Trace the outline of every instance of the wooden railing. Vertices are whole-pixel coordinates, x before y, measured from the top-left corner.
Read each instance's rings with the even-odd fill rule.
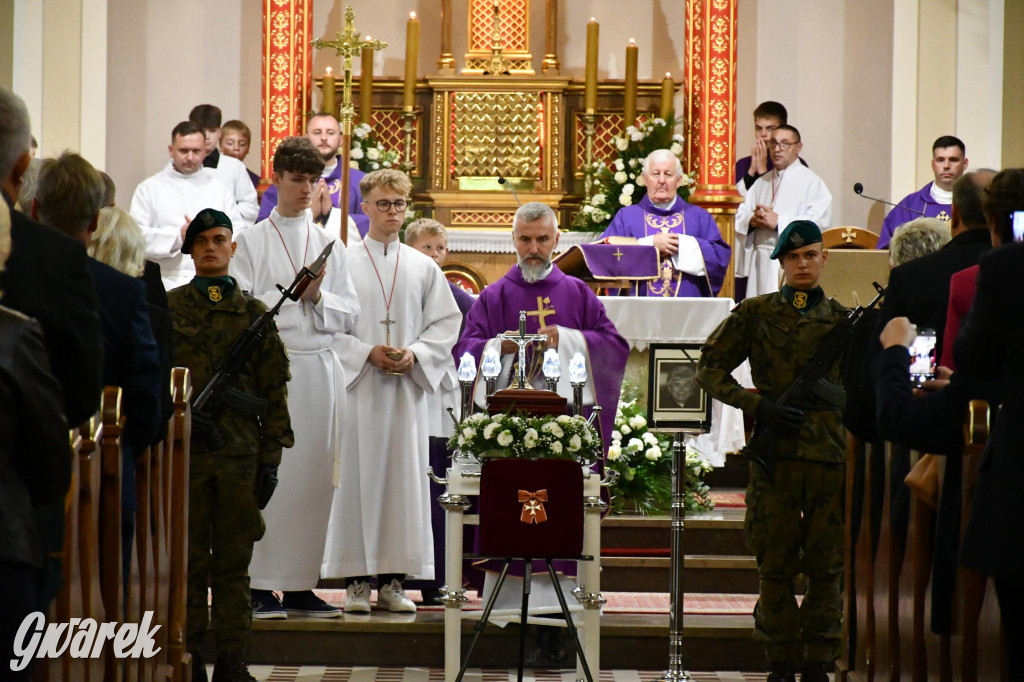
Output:
[[[70,623],[72,618],[119,623],[142,623],[147,612],[152,612],[151,627],[160,626],[154,636],[159,652],[151,658],[116,659],[113,642],[108,641],[97,658],[72,658],[70,646],[58,659],[38,659],[32,673],[36,680],[132,681],[167,680],[185,682],[191,679],[191,659],[185,648],[185,623],[188,505],[188,473],[191,385],[187,369],[175,368],[172,381],[175,409],[165,440],[145,451],[136,464],[137,507],[134,538],[126,590],[122,568],[121,489],[123,417],[120,402],[120,388],[105,388],[99,414],[71,434],[73,478],[66,500],[63,585],[46,618],[51,623]]]
[[[1007,679],[998,605],[992,581],[970,569],[957,567],[951,635],[939,636],[930,631],[932,550],[935,532],[935,510],[909,491],[909,517],[905,531],[893,522],[890,502],[907,484],[892,477],[894,452],[890,443],[878,449],[848,435],[846,574],[845,578],[843,651],[836,668],[836,680],[860,681],[937,681],[994,682]],[[961,531],[967,525],[977,478],[977,466],[988,437],[988,404],[974,400],[966,422],[962,470]],[[910,452],[911,466],[921,455]]]

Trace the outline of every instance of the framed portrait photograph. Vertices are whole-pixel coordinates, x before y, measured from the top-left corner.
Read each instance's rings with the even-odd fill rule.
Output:
[[[700,388],[696,381],[697,366],[701,355],[699,343],[653,344],[649,347],[648,421],[656,429],[675,429],[699,432],[710,431],[712,414],[711,398]]]

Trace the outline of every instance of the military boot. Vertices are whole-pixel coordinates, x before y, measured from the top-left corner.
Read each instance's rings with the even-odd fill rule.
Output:
[[[192,653],[192,673],[191,682],[208,682],[208,676],[204,661],[201,654],[197,653]]]
[[[828,664],[824,662],[806,662],[803,666],[801,674],[801,682],[829,682],[827,670]]]
[[[219,652],[215,663],[212,682],[256,682],[255,678],[250,674],[246,666],[242,660],[242,656],[240,652]]]
[[[779,664],[772,664],[772,668],[767,678],[767,682],[796,682],[794,669],[791,664]]]

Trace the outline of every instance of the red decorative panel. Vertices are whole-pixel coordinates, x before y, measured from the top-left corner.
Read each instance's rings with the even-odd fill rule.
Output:
[[[506,53],[524,52],[528,51],[529,0],[500,0],[499,9],[499,25],[502,37],[502,50]],[[470,26],[469,52],[490,52],[492,45],[493,21],[493,0],[470,0],[469,22]]]
[[[304,129],[305,115],[311,105],[311,80],[312,49],[310,44],[312,25],[312,0],[263,0],[263,65],[261,173],[263,177],[270,177],[273,156],[278,144],[286,137],[300,133]]]
[[[399,155],[399,160],[402,159],[405,143],[403,111],[399,108],[394,109],[373,109],[371,123],[373,134],[385,149],[396,151]],[[412,138],[412,148],[411,161],[413,168],[411,175],[419,176],[419,146],[421,114],[414,119],[414,132]]]
[[[609,166],[618,156],[619,152],[615,145],[615,138],[623,133],[623,112],[612,112],[604,113],[598,112],[595,116],[595,129],[593,147],[593,157],[595,161],[603,161]],[[573,144],[575,165],[573,170],[576,177],[582,177],[582,169],[585,164],[586,152],[586,145],[583,120],[578,110],[574,117],[574,140]],[[636,122],[641,123],[648,119],[649,114],[638,112]]]

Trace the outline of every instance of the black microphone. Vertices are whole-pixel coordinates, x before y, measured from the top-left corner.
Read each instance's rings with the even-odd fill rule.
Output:
[[[518,205],[520,206],[522,205],[514,188],[510,182],[503,176],[499,176],[497,180],[499,184],[507,186],[507,187],[511,192]]]
[[[854,192],[858,195],[871,200],[877,201],[881,203],[900,208],[920,215],[925,216],[924,212],[919,210],[873,197],[863,194],[863,187],[862,183],[858,182],[853,185]]]

